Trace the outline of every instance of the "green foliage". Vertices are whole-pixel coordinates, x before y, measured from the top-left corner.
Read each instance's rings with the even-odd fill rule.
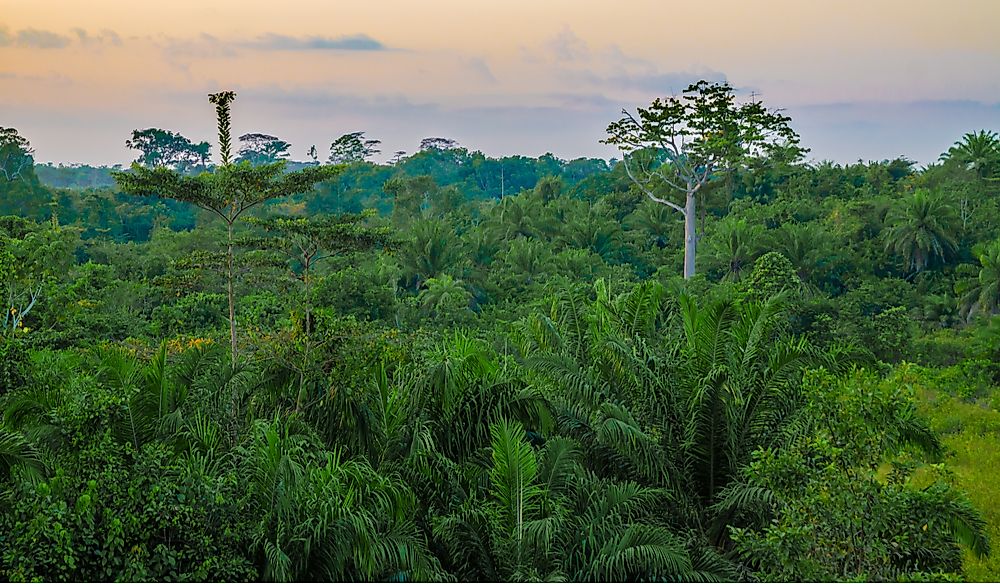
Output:
[[[791,262],[782,254],[778,252],[769,252],[757,259],[751,272],[745,283],[745,288],[750,296],[757,299],[765,299],[784,292],[793,293],[799,290],[801,283]]]
[[[983,313],[988,314],[994,314],[1000,311],[1000,238],[999,240],[987,244],[983,244],[974,248],[974,252],[981,265],[978,275],[956,283],[955,288],[960,297],[960,301],[967,314]]]
[[[941,198],[926,191],[917,191],[910,197],[899,202],[886,218],[889,228],[885,231],[886,250],[901,257],[904,263],[904,270],[908,273],[915,273],[935,265],[943,264],[954,258],[957,250],[957,241],[955,235],[958,219],[954,209]]]
[[[22,136],[13,128],[0,127],[0,171],[5,182],[9,183],[22,178],[27,178],[31,172],[34,161],[32,156],[34,152],[28,140]]]
[[[991,133],[968,134],[939,163],[919,170],[907,159],[851,164],[806,164],[786,118],[754,101],[740,104],[729,86],[701,83],[612,126],[614,139],[628,151],[625,162],[516,156],[492,158],[444,138],[428,138],[415,155],[397,152],[391,165],[366,162],[377,142],[352,133],[337,166],[286,160],[287,143],[263,134],[242,135],[241,161],[232,160],[231,92],[215,93],[221,165],[207,169],[207,149],[181,173],[164,159],[114,173],[119,189],[103,185],[112,169],[45,167],[46,176],[71,189],[44,187],[27,165],[15,180],[1,180],[0,239],[0,271],[8,329],[0,342],[0,580],[448,581],[911,580],[996,579],[997,557],[985,555],[998,533],[995,443],[1000,427],[1000,318],[996,304],[997,199]],[[698,276],[681,280],[685,241],[701,244]],[[9,151],[30,160],[30,145],[7,131]],[[672,186],[685,172],[696,181]]]
[[[164,337],[171,337],[181,335],[192,335],[209,331],[216,331],[224,329],[226,321],[226,300],[225,295],[199,292],[180,297],[177,302],[156,307],[153,311],[153,318],[156,322],[158,334]]]
[[[130,139],[126,140],[126,147],[140,151],[140,155],[134,162],[139,165],[150,168],[161,167],[172,168],[182,172],[190,171],[199,167],[203,169],[207,167],[210,151],[210,146],[208,142],[202,142],[195,144],[180,134],[166,130],[154,128],[143,130],[134,130]]]
[[[3,339],[0,343],[0,396],[18,388],[24,387],[27,383],[30,375],[29,354],[23,343],[16,339]]]
[[[808,409],[815,424],[813,433],[801,427],[792,447],[781,452],[762,450],[747,470],[747,482],[767,491],[774,520],[760,531],[737,529],[733,533],[742,553],[760,569],[764,577],[775,580],[818,580],[859,579],[871,581],[923,578],[940,579],[962,571],[961,544],[981,558],[990,554],[984,522],[969,501],[942,476],[923,489],[913,484],[914,459],[906,455],[919,450],[938,457],[943,449],[930,429],[916,418],[910,372],[904,368],[882,383],[871,376],[855,374],[840,382],[823,374],[811,377]],[[878,472],[887,458],[893,466],[884,480]],[[935,465],[930,472],[941,473]]]

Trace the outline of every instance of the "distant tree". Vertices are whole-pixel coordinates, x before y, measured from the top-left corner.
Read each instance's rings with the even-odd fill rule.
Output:
[[[756,259],[761,252],[761,244],[763,228],[759,225],[751,224],[747,220],[728,217],[715,225],[708,243],[707,250],[712,270],[721,273],[722,279],[728,281],[738,281],[752,268]]]
[[[415,221],[407,231],[413,236],[410,241],[400,247],[399,258],[407,282],[416,290],[420,290],[429,279],[439,277],[464,259],[464,255],[461,243],[452,227],[444,221],[434,219]]]
[[[128,148],[141,151],[134,163],[150,168],[166,167],[181,171],[186,171],[194,168],[207,166],[210,153],[210,144],[206,142],[194,143],[180,134],[171,131],[155,128],[149,128],[144,130],[135,130],[126,142]]]
[[[412,177],[394,177],[385,182],[383,186],[383,191],[392,198],[393,203],[392,218],[393,224],[398,227],[402,227],[422,215],[424,209],[428,208],[439,188],[433,178],[429,176],[423,175]]]
[[[0,127],[0,171],[7,182],[11,182],[21,177],[21,173],[32,167],[34,151],[27,139],[19,135],[16,129]]]
[[[394,152],[392,157],[389,162],[392,165],[397,165],[402,159],[406,154],[406,151],[400,150]]]
[[[602,142],[617,146],[623,153],[623,162],[630,179],[647,197],[680,213],[685,221],[685,254],[683,274],[686,279],[694,276],[697,241],[696,224],[696,201],[700,191],[711,182],[744,163],[747,159],[767,157],[775,150],[793,147],[799,154],[797,134],[787,125],[790,119],[779,112],[767,110],[760,101],[753,100],[738,105],[731,85],[700,81],[686,88],[682,96],[654,100],[649,108],[638,108],[638,118],[624,109],[622,119],[608,126],[609,137]],[[670,200],[673,192],[684,193],[683,205]]]
[[[364,161],[381,152],[377,147],[382,142],[379,140],[365,138],[365,132],[358,131],[343,135],[335,140],[330,147],[329,163],[338,164],[346,164]]]
[[[903,258],[906,270],[912,274],[925,270],[934,263],[943,263],[953,258],[957,251],[957,242],[955,236],[959,220],[954,208],[938,197],[925,190],[919,190],[911,196],[897,203],[886,218],[891,227],[885,232],[885,249]]]
[[[945,161],[954,161],[973,172],[981,179],[989,178],[1000,170],[1000,136],[995,132],[982,130],[978,132],[967,133],[945,153],[941,155],[940,160]]]
[[[779,252],[793,265],[797,274],[801,280],[807,281],[821,269],[836,259],[835,245],[832,236],[816,222],[806,223],[786,223],[769,233],[770,244],[774,251]]]
[[[420,151],[431,150],[450,150],[458,147],[458,142],[452,139],[440,137],[429,137],[421,140],[419,148]]]
[[[225,263],[232,358],[234,365],[238,360],[237,341],[235,283],[237,266],[235,252],[234,225],[248,211],[266,201],[308,191],[317,183],[332,177],[340,170],[334,167],[310,167],[294,172],[285,172],[285,161],[253,166],[232,164],[230,103],[235,99],[235,92],[228,91],[209,95],[209,99],[216,107],[218,122],[221,166],[213,172],[192,177],[184,176],[165,167],[151,169],[135,164],[126,172],[114,172],[113,176],[124,193],[136,196],[159,196],[193,204],[216,215],[225,222],[227,229]]]
[[[795,292],[800,288],[801,281],[796,273],[792,263],[781,253],[772,251],[763,255],[756,260],[748,277],[742,281],[745,292],[752,300],[761,301],[785,291]]]
[[[270,135],[258,133],[250,133],[239,136],[241,147],[239,151],[238,161],[247,161],[254,165],[268,164],[287,159],[289,155],[288,151],[291,145],[287,142]]]
[[[311,160],[314,164],[318,164],[318,152],[316,146],[312,145],[308,151],[308,155]]]

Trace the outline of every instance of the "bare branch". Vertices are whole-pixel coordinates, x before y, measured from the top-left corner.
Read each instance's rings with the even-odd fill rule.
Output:
[[[657,203],[665,205],[679,212],[683,215],[687,215],[684,208],[668,200],[658,197],[640,181],[635,177],[626,160],[623,161],[626,171],[626,172],[635,185],[636,184],[649,199]]]

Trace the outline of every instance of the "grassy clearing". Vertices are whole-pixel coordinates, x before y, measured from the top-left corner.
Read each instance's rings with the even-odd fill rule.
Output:
[[[981,560],[967,554],[965,565],[966,577],[968,581],[983,582],[1000,582],[1000,413],[995,408],[996,400],[982,399],[970,402],[929,389],[919,391],[923,413],[929,418],[934,429],[941,433],[943,440],[949,451],[946,466],[954,473],[955,481],[967,494],[986,519],[993,550],[991,557]]]

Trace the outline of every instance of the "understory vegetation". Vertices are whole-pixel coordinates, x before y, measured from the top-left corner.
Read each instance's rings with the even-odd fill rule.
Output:
[[[5,311],[0,348],[0,580],[449,581],[847,581],[997,580],[1000,562],[990,550],[1000,536],[1000,389],[1000,138],[987,131],[962,136],[937,162],[919,169],[907,159],[851,164],[809,163],[783,118],[757,107],[731,110],[782,138],[752,151],[731,137],[730,119],[672,154],[649,145],[656,115],[694,115],[664,106],[608,128],[624,160],[489,157],[439,137],[382,165],[368,161],[377,143],[357,131],[333,142],[330,163],[292,162],[266,135],[249,135],[238,155],[230,152],[228,109],[235,96],[226,92],[211,97],[219,115],[219,165],[209,165],[206,142],[188,159],[170,157],[179,135],[137,131],[129,145],[144,151],[132,169],[32,166],[28,142],[8,132],[2,161],[20,166],[0,187],[0,281]],[[723,109],[732,105],[728,88],[696,86],[687,93]],[[678,192],[669,181],[688,171],[705,177],[701,187]]]

